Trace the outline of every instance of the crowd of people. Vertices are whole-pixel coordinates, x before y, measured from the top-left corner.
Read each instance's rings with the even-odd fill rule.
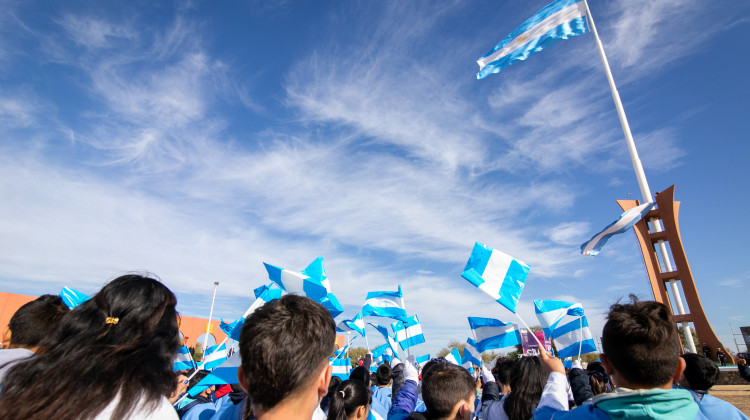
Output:
[[[671,311],[661,303],[634,299],[611,306],[602,335],[601,360],[584,366],[578,361],[569,369],[549,353],[514,359],[497,358],[492,367],[479,366],[476,376],[443,358],[432,359],[420,369],[413,358],[391,364],[384,363],[371,373],[372,356],[368,354],[345,381],[333,375],[330,363],[337,329],[328,309],[306,297],[289,294],[265,304],[246,317],[239,339],[240,366],[237,371],[237,384],[207,387],[191,398],[184,394],[209,373],[173,372],[173,364],[179,344],[176,296],[157,279],[131,273],[111,281],[90,299],[70,311],[58,296],[45,295],[21,307],[10,320],[6,341],[11,344],[0,351],[0,419],[162,419],[213,420],[244,419],[359,420],[446,419],[523,420],[532,419],[691,419],[695,418],[748,419],[743,413],[730,404],[708,394],[719,377],[719,369],[710,359],[698,354],[680,354],[679,337]],[[737,362],[741,377],[750,380],[750,369],[744,360]]]

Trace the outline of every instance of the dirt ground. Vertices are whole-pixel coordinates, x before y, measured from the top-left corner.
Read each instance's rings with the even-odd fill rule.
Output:
[[[709,390],[709,395],[722,399],[730,403],[742,411],[746,416],[750,417],[750,383],[743,385],[716,385]]]

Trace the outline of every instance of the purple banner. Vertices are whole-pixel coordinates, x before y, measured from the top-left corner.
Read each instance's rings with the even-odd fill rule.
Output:
[[[527,331],[520,331],[523,350],[524,354],[529,355],[539,355],[539,346],[537,342],[531,334]],[[544,333],[540,331],[541,332],[534,332],[534,335],[538,338],[540,342],[544,343],[544,344],[548,352],[552,350],[551,343],[549,339],[545,337]]]

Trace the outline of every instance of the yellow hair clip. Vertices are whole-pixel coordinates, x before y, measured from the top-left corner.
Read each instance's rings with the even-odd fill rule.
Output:
[[[106,324],[111,324],[115,325],[119,322],[119,318],[115,317],[107,317],[105,321]]]

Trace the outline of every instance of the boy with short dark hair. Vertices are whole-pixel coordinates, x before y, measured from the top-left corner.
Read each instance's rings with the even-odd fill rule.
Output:
[[[330,313],[325,307],[306,297],[289,294],[265,304],[248,316],[241,330],[239,347],[242,363],[238,370],[238,380],[249,395],[245,413],[261,420],[290,419],[309,420],[327,390],[331,375],[329,358],[333,352],[336,326]]]
[[[708,394],[708,390],[715,384],[719,377],[720,371],[713,361],[702,355],[691,353],[687,353],[680,356],[686,361],[686,367],[682,375],[676,383],[676,385],[689,389],[699,407],[700,412],[705,418],[710,419],[733,420],[731,419],[744,420],[749,419],[741,411],[731,404]]]
[[[685,368],[685,361],[679,357],[680,347],[675,321],[669,308],[659,302],[647,301],[641,302],[631,295],[632,303],[612,305],[602,334],[602,345],[604,352],[600,356],[603,365],[617,387],[614,392],[597,395],[591,402],[568,412],[565,371],[561,361],[542,352],[540,359],[549,375],[540,403],[534,414],[534,419],[592,419],[625,418],[694,419],[698,413],[698,407],[689,392],[683,389],[672,389],[673,382],[679,378]]]
[[[426,413],[412,412],[416,405],[417,397],[416,391],[418,376],[415,367],[408,363],[404,364],[404,385],[398,394],[388,415],[388,420],[402,420],[406,418],[420,420],[469,420],[473,416],[476,396],[476,386],[474,380],[467,370],[460,366],[449,363],[435,363],[431,361],[424,367],[422,379],[422,398],[427,409]]]

